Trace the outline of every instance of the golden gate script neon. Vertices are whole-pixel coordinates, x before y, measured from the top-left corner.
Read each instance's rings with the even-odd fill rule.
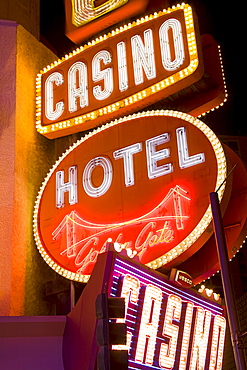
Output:
[[[145,215],[131,221],[117,224],[99,224],[88,222],[82,218],[74,211],[64,217],[60,224],[56,228],[53,233],[53,240],[60,239],[64,241],[61,247],[61,255],[66,255],[67,258],[73,258],[74,262],[78,269],[77,273],[86,273],[88,268],[93,267],[97,259],[99,253],[105,252],[106,248],[106,244],[110,239],[104,235],[116,235],[114,242],[116,249],[119,253],[122,249],[126,249],[127,255],[131,258],[138,256],[140,260],[147,250],[159,244],[169,244],[174,238],[174,229],[184,229],[184,223],[189,217],[188,212],[186,213],[184,209],[188,208],[190,201],[187,191],[178,186],[171,189],[161,203],[154,209]],[[127,241],[123,241],[123,230],[128,233],[128,229],[135,227],[135,233],[132,240]],[[157,209],[162,216],[157,215]],[[166,213],[168,208],[172,213]],[[87,236],[82,238],[86,231]]]

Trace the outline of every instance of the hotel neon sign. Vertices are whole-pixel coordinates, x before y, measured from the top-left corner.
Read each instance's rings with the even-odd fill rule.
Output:
[[[226,169],[226,159],[222,146],[213,132],[201,121],[184,113],[169,111],[154,111],[139,113],[113,122],[87,135],[72,146],[54,165],[43,184],[36,201],[34,215],[34,234],[39,251],[47,263],[58,273],[72,280],[88,281],[99,254],[104,252],[110,237],[120,251],[124,248],[130,258],[137,258],[143,264],[155,269],[165,265],[171,266],[177,258],[184,260],[202,245],[212,233],[210,226],[212,216],[207,193],[216,189],[223,183],[219,192],[220,200],[224,200]]]
[[[92,128],[116,118],[131,113],[162,99],[192,84],[200,79],[204,71],[199,36],[197,30],[197,25],[191,7],[183,4],[128,24],[81,47],[45,68],[38,75],[36,81],[36,126],[38,131],[49,138],[53,138]]]

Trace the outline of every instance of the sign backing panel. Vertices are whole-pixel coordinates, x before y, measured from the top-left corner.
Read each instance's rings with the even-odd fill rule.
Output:
[[[139,110],[181,90],[199,80],[202,76],[204,69],[200,39],[197,22],[191,7],[185,4],[145,17],[128,24],[81,47],[43,69],[37,76],[36,83],[36,127],[39,132],[49,138],[54,138],[93,128],[111,120]]]
[[[181,112],[165,111],[154,111],[140,113],[111,123],[87,135],[72,146],[56,163],[45,180],[37,198],[34,215],[34,229],[36,242],[40,252],[49,265],[57,272],[71,279],[87,282],[99,253],[105,252],[105,246],[109,238],[119,244],[119,250],[126,249],[130,258],[136,257],[144,264],[156,269],[167,264],[171,265],[185,260],[199,249],[212,234],[211,222],[212,218],[208,195],[222,184],[219,193],[224,210],[228,200],[224,195],[226,171],[226,160],[223,149],[216,135],[201,121]]]

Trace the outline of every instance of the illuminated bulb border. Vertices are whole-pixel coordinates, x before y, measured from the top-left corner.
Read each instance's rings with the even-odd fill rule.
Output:
[[[198,119],[199,118],[206,115],[206,114],[211,112],[215,110],[216,109],[218,109],[225,104],[228,98],[228,94],[226,85],[224,69],[222,60],[221,49],[219,45],[218,44],[218,49],[220,61],[222,76],[224,88],[224,91],[225,97],[222,103],[206,112],[200,115],[198,115]]]
[[[176,83],[179,80],[192,74],[198,68],[198,54],[195,36],[195,31],[193,23],[193,17],[192,8],[187,4],[182,3],[154,14],[149,15],[114,30],[112,32],[99,37],[85,45],[73,51],[44,68],[36,77],[36,130],[42,134],[47,134],[51,132],[57,131],[90,121],[104,115],[118,110],[126,106],[130,106],[138,101],[142,100],[146,97],[152,95],[161,90]],[[184,10],[184,14],[190,58],[190,65],[184,69],[161,81],[124,99],[112,104],[74,118],[44,126],[41,125],[41,79],[43,74],[56,67],[63,62],[87,49],[116,35],[117,34],[122,33],[140,24],[146,23],[165,14],[169,14],[180,9]]]
[[[106,2],[98,6],[94,6],[94,1],[88,0],[72,0],[72,22],[76,27],[80,27],[87,23],[96,19],[119,7],[120,7],[128,2],[128,0],[109,0]]]
[[[176,332],[177,325],[181,317],[181,303],[186,305],[185,317],[183,319],[183,327],[182,342],[180,342],[180,355],[179,370],[185,370],[187,367],[188,353],[190,341],[194,336],[199,337],[194,344],[199,342],[200,346],[194,346],[198,348],[196,359],[201,360],[205,346],[210,350],[210,365],[209,370],[216,369],[215,365],[217,362],[217,370],[221,369],[223,354],[226,325],[225,318],[222,316],[223,310],[219,305],[216,306],[207,302],[199,300],[194,300],[195,297],[181,294],[181,290],[175,288],[176,291],[171,290],[171,286],[164,285],[154,277],[150,279],[150,275],[145,273],[140,276],[140,271],[134,266],[130,267],[126,262],[118,260],[114,267],[114,282],[112,286],[111,296],[115,297],[117,293],[116,285],[118,287],[120,277],[124,275],[123,284],[127,274],[129,281],[133,281],[132,288],[136,287],[136,281],[139,281],[138,287],[145,287],[154,285],[162,290],[162,297],[166,297],[167,301],[166,308],[166,313],[160,311],[164,314],[165,319],[163,324],[163,337],[166,323],[171,324],[171,331],[166,334],[170,336],[169,347],[169,352],[164,352],[166,357],[171,354],[171,346],[172,338]],[[210,312],[212,320],[209,327],[212,328],[212,342],[208,341],[203,330],[207,328],[207,324],[200,319],[208,317]],[[142,307],[142,317],[145,312],[144,321],[146,316],[150,317],[150,305],[143,306],[146,295],[141,299]],[[130,317],[126,319],[127,328],[135,328],[135,319],[133,322],[131,313],[132,309],[128,306]],[[171,309],[173,305],[168,303],[172,296],[177,303],[178,312],[175,312],[175,306],[173,312],[170,311],[170,320],[169,317],[169,305]],[[145,339],[140,348],[140,352],[138,356],[142,357],[143,349],[146,345]],[[132,343],[128,343],[128,347],[116,348],[117,349],[128,349],[133,350]],[[172,369],[174,367],[167,365],[162,366],[160,361],[160,367],[168,369]],[[193,369],[197,368],[198,360],[194,364]],[[161,349],[160,350],[159,361],[162,358]],[[192,326],[194,312],[196,317]],[[175,324],[175,333],[172,325]],[[176,355],[173,349],[173,355]],[[162,325],[161,321],[158,325]],[[146,330],[146,338],[148,333]],[[199,368],[204,369],[204,366]]]
[[[230,261],[231,263],[232,259],[236,257],[236,255],[240,250],[246,242],[246,237],[245,237],[242,243],[239,247],[239,249],[237,249],[235,254],[234,254],[231,259],[230,257]],[[207,278],[202,281],[202,283],[207,282],[205,281],[209,281],[210,278],[220,272],[220,270],[218,270]],[[205,285],[201,285],[201,286],[198,290],[199,293],[203,293],[204,289],[205,289]],[[213,295],[215,294],[215,299],[216,301],[221,298],[219,297],[217,297],[216,293],[212,293],[214,294]]]
[[[218,192],[219,199],[221,202],[225,189],[225,182],[227,171],[226,159],[223,148],[219,140],[212,130],[204,123],[198,119],[185,113],[176,111],[166,110],[160,110],[156,111],[152,111],[140,112],[120,118],[90,132],[71,146],[56,162],[43,182],[37,197],[34,208],[33,223],[34,236],[37,247],[40,253],[48,265],[59,274],[69,279],[82,282],[87,282],[90,276],[71,272],[56,264],[46,251],[41,242],[38,229],[38,216],[39,208],[43,192],[51,176],[58,166],[66,156],[82,143],[91,137],[102,131],[119,124],[125,122],[143,117],[164,116],[174,117],[182,119],[190,123],[200,129],[208,139],[212,146],[216,156],[218,173],[215,187],[215,191],[221,186]],[[147,266],[153,269],[156,269],[170,262],[190,247],[202,234],[210,224],[212,221],[212,217],[211,206],[209,205],[201,220],[192,232],[179,244],[162,256],[147,264]]]

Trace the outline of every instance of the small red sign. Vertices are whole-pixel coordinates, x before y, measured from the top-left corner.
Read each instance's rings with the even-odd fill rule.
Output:
[[[175,268],[171,269],[170,280],[174,281],[179,285],[188,288],[192,286],[193,286],[193,278],[186,272],[179,270]]]
[[[154,268],[184,260],[194,253],[212,235],[212,230],[209,226],[212,220],[208,195],[224,182],[226,174],[226,160],[222,146],[213,132],[201,121],[184,113],[169,111],[154,111],[139,113],[113,122],[89,134],[76,143],[57,161],[44,182],[36,202],[34,218],[34,227],[36,242],[41,253],[49,265],[62,275],[75,280],[88,280],[99,253],[105,252],[106,243],[111,239],[120,249],[125,249],[130,258],[135,257],[142,263]],[[220,187],[219,196],[221,200],[224,193],[224,184]]]

